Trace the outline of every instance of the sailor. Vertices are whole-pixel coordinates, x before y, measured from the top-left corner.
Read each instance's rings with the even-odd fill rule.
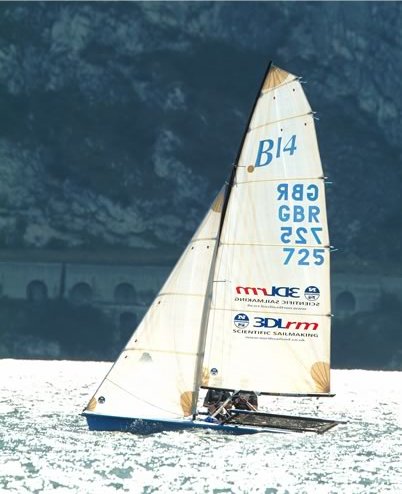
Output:
[[[258,408],[258,400],[257,396],[255,392],[240,391],[232,396],[232,402],[235,408],[239,410],[247,410],[256,411]]]
[[[203,406],[207,408],[210,416],[215,417],[220,421],[228,415],[227,409],[232,406],[231,397],[231,392],[225,390],[210,388],[207,393],[204,399]],[[218,414],[216,412],[219,410]]]

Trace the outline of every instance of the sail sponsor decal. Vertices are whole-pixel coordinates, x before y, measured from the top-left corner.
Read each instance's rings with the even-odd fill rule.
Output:
[[[318,287],[314,286],[309,286],[305,289],[304,293],[304,297],[308,300],[311,301],[315,301],[319,299],[320,295],[320,291],[319,291]]]
[[[299,288],[295,287],[286,287],[284,286],[280,287],[272,286],[269,288],[259,287],[241,286],[237,286],[235,291],[239,294],[243,293],[248,295],[251,294],[257,295],[260,294],[265,296],[269,296],[276,297],[276,296],[283,297],[294,297],[298,298]]]
[[[321,247],[322,243],[323,228],[321,218],[321,203],[320,190],[317,184],[313,183],[279,183],[277,186],[277,200],[278,204],[277,215],[280,225],[279,241],[284,255],[282,260],[284,265],[313,266],[322,266],[324,263],[324,257],[325,249]]]
[[[312,317],[298,318],[296,320],[290,316],[281,315],[275,316],[255,315],[243,313],[235,313],[233,317],[233,322],[232,333],[238,336],[242,336],[247,338],[272,339],[299,341],[304,341],[305,339],[318,338],[320,333],[320,323]],[[239,324],[240,320],[244,324]]]
[[[237,328],[243,328],[247,327],[249,323],[249,319],[247,315],[242,313],[238,314],[237,314],[234,319],[234,323]]]
[[[274,285],[267,287],[252,286],[244,284],[235,286],[234,303],[240,306],[249,308],[290,310],[293,309],[304,311],[308,309],[320,307],[320,289],[316,286],[311,285],[303,288],[292,286],[278,286]]]

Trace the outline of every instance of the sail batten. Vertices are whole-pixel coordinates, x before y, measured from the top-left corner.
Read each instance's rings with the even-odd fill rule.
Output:
[[[311,316],[313,317],[318,314],[314,311],[310,312],[305,310],[301,310],[297,311],[294,306],[292,308],[291,306],[292,312],[292,314],[296,315],[305,316]],[[212,310],[219,311],[226,311],[230,312],[234,309],[225,307],[221,307],[214,305]],[[276,314],[279,315],[288,315],[290,311],[287,311],[282,308],[282,310],[277,308],[276,310]],[[258,313],[266,313],[266,309],[253,309],[253,312]],[[332,317],[332,314],[328,313],[320,313],[321,316],[328,317]],[[297,310],[297,305],[296,308]]]
[[[264,120],[260,123],[258,125],[252,126],[248,129],[248,134],[254,132],[263,128],[272,126],[288,122],[292,122],[294,120],[299,120],[303,119],[310,118],[314,119],[314,114],[312,110],[309,111],[280,118],[276,120]]]
[[[293,119],[301,118],[309,116],[311,116],[314,114],[311,110],[309,112],[301,114],[293,115],[294,116],[284,118],[273,121],[268,121],[265,123],[260,124],[249,128],[248,132],[251,132],[259,129],[263,127],[266,127],[272,125],[289,121]]]
[[[234,186],[238,186],[240,185],[247,184],[246,185],[254,183],[274,182],[278,182],[278,178],[270,178],[272,179],[256,180],[238,181],[237,179],[234,185]],[[305,177],[288,177],[285,179],[289,182],[296,182],[301,180],[305,180]],[[327,177],[322,176],[319,176],[315,177],[311,177],[319,180],[323,180]],[[242,168],[247,169],[250,165],[238,165],[238,168]]]
[[[229,242],[221,242],[222,247],[223,246],[240,246],[261,247],[281,247],[282,245],[283,244],[277,243],[259,243]],[[316,244],[312,244],[310,245],[306,243],[302,245],[307,248],[316,246]],[[320,244],[323,248],[328,250],[330,247],[329,243],[325,245],[321,244]],[[294,247],[298,245],[294,243],[293,244],[289,243],[288,246],[290,247]]]

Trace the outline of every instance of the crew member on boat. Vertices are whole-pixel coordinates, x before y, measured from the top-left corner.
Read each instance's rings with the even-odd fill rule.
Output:
[[[256,393],[252,392],[243,391],[239,391],[232,396],[232,402],[235,409],[241,410],[245,410],[256,411],[258,408],[258,399]]]
[[[203,405],[208,409],[209,417],[217,420],[218,421],[222,421],[229,416],[228,410],[233,407],[238,410],[243,410],[256,411],[258,408],[258,399],[255,392],[240,391],[233,394],[229,391],[225,390],[211,388],[208,391],[204,399]]]
[[[232,407],[231,392],[226,390],[209,388],[204,399],[203,406],[207,408],[209,414],[209,418],[215,418],[218,422],[222,420],[228,416],[228,409]]]

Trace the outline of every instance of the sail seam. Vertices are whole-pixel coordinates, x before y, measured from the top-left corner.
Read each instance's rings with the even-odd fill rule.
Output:
[[[204,238],[200,238],[192,239],[189,243],[190,246],[191,244],[196,242],[205,241],[215,240],[218,238],[216,237],[202,237]]]
[[[252,309],[253,313],[266,313],[268,309],[270,311],[274,310],[276,314],[280,315],[299,316],[305,316],[307,315],[315,317],[331,317],[331,314],[327,313],[318,313],[304,312],[306,311],[300,312],[294,312],[294,306],[292,306],[288,311],[284,311],[277,308],[272,309],[271,307],[266,307],[268,308],[262,310],[255,308]],[[232,312],[236,310],[234,307],[228,308],[223,308],[212,306],[211,309],[217,311],[225,311]],[[250,331],[263,330],[261,328],[256,328]],[[262,298],[261,296],[255,295],[254,298]],[[252,298],[251,294],[249,298]],[[290,309],[292,312],[290,313]]]

